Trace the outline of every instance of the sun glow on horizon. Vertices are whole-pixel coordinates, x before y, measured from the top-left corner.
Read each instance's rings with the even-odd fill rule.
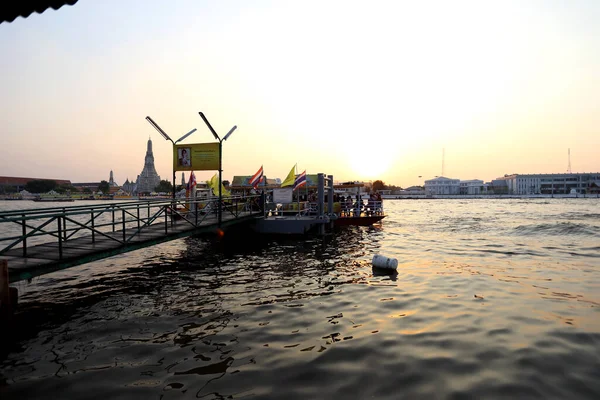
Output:
[[[357,156],[348,160],[352,173],[351,175],[355,176],[357,180],[374,180],[381,179],[384,174],[388,173],[393,160],[379,159],[374,159],[368,156]]]

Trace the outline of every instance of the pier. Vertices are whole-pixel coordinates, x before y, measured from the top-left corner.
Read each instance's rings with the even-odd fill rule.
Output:
[[[9,211],[0,212],[0,260],[8,263],[8,281],[12,283],[93,261],[195,234],[214,232],[218,229],[250,221],[263,215],[258,196],[228,197],[222,204],[222,222],[218,219],[219,199],[173,199],[153,201],[114,202],[95,205],[70,206]]]

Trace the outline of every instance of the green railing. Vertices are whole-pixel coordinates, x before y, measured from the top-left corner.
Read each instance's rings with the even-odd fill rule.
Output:
[[[164,224],[165,235],[181,224],[188,224],[190,229],[199,228],[204,222],[217,223],[218,197],[204,199],[171,199],[103,203],[95,205],[87,205],[18,210],[0,212],[0,256],[12,249],[21,248],[23,257],[27,257],[28,246],[53,242],[58,243],[59,258],[63,259],[63,244],[68,241],[85,236],[90,238],[93,244],[98,237],[107,238],[122,245],[126,245],[139,236],[149,227],[156,229],[157,224]],[[260,204],[260,196],[224,197],[222,204],[222,215],[229,220],[247,216],[262,214],[262,208]]]

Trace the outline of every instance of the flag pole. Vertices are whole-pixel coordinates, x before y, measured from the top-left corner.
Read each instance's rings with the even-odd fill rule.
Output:
[[[310,208],[310,202],[308,194],[308,179],[306,175],[306,182],[305,187],[307,202],[308,205],[309,203],[309,210]],[[306,174],[306,171],[305,172]]]

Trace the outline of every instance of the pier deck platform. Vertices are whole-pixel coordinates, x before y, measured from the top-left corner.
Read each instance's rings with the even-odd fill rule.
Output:
[[[254,219],[262,215],[253,199],[243,198],[234,200],[223,206],[220,225],[215,201],[188,201],[134,202],[97,205],[85,207],[81,206],[63,207],[52,209],[24,210],[0,213],[0,223],[4,222],[10,225],[17,224],[21,235],[0,237],[0,242],[12,242],[0,250],[0,260],[8,261],[9,281],[12,283],[104,258],[154,245],[160,243],[197,234],[206,233]],[[196,205],[201,206],[204,211],[190,212],[189,209],[200,210]]]

